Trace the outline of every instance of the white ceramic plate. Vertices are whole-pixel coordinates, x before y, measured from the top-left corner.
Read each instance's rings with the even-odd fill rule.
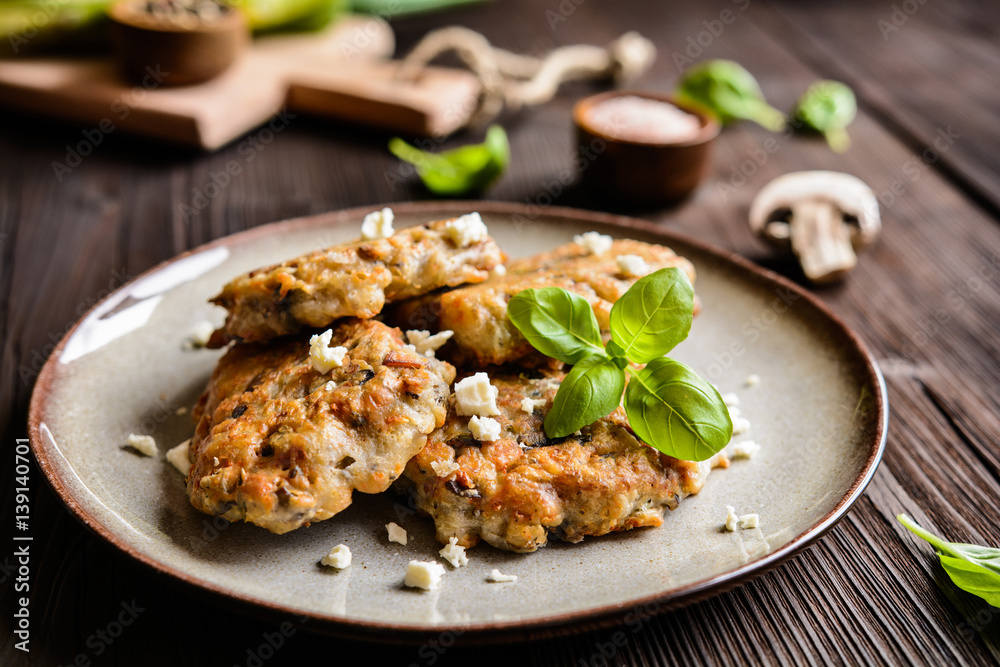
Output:
[[[192,435],[191,417],[176,412],[191,407],[205,385],[219,352],[181,349],[192,325],[205,319],[219,325],[225,313],[205,301],[238,273],[310,250],[356,238],[364,209],[277,223],[216,241],[154,268],[101,302],[66,336],[41,373],[31,405],[30,428],[34,452],[49,481],[71,510],[98,534],[143,563],[209,593],[274,613],[310,616],[313,628],[411,639],[443,630],[462,630],[481,639],[530,635],[620,620],[631,608],[667,608],[722,591],[777,563],[819,536],[846,513],[873,475],[884,445],[888,409],[884,385],[873,360],[854,334],[807,292],[741,259],[640,221],[563,209],[537,210],[513,204],[452,202],[396,205],[397,228],[479,209],[498,243],[513,257],[547,250],[589,230],[667,244],[694,261],[703,309],[688,338],[673,354],[710,378],[724,392],[736,392],[753,429],[745,436],[763,445],[759,455],[713,472],[701,494],[687,499],[659,527],[594,538],[575,545],[553,541],[534,555],[501,552],[483,544],[471,550],[469,567],[448,572],[439,592],[415,592],[401,587],[407,562],[438,557],[431,520],[414,515],[391,491],[374,497],[356,493],[353,506],[334,518],[282,536],[200,514],[187,503],[180,474],[165,462],[162,452]],[[319,558],[339,542],[351,546],[355,564],[340,573],[318,565]],[[760,517],[759,529],[722,532],[726,504]],[[146,459],[121,448],[131,432],[154,435],[162,453]],[[407,528],[411,541],[405,547],[387,542],[384,525],[392,520]],[[519,576],[515,584],[486,583],[492,568]],[[761,377],[758,387],[744,386],[750,373]]]

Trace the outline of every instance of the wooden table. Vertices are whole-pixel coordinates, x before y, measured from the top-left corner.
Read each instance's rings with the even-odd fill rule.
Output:
[[[881,194],[884,236],[844,284],[816,292],[866,340],[881,364],[888,382],[892,415],[885,458],[865,496],[836,528],[796,558],[731,592],[655,618],[637,630],[615,628],[535,643],[488,648],[376,646],[296,632],[266,665],[321,660],[326,664],[427,665],[633,665],[713,663],[980,664],[1000,659],[1000,613],[952,586],[926,544],[913,539],[893,518],[901,510],[952,540],[1000,545],[1000,288],[1000,132],[997,125],[1000,13],[992,2],[732,2],[698,3],[499,0],[489,5],[395,22],[402,51],[443,20],[468,25],[508,49],[539,53],[563,43],[608,42],[633,28],[655,40],[661,57],[640,85],[667,91],[679,73],[674,59],[735,58],[757,75],[770,100],[786,110],[813,79],[843,79],[857,91],[862,111],[851,129],[852,149],[835,155],[819,140],[780,137],[773,152],[763,149],[770,134],[750,123],[727,129],[718,141],[712,176],[693,198],[674,208],[631,212],[740,253],[794,278],[797,269],[752,238],[745,221],[750,198],[769,179],[791,170],[826,168],[856,173]],[[428,196],[410,178],[401,183],[383,137],[298,116],[258,150],[240,141],[212,155],[193,154],[111,133],[74,171],[57,179],[52,163],[65,161],[66,146],[82,140],[81,129],[5,114],[0,125],[0,324],[3,336],[0,411],[5,456],[2,491],[5,529],[13,524],[15,438],[23,437],[33,378],[54,342],[96,300],[151,265],[211,239],[282,218]],[[3,548],[0,664],[246,665],[275,624],[230,613],[154,576],[91,535],[67,511],[32,469],[31,655],[17,651],[11,638],[14,597],[11,549]],[[571,161],[570,106],[591,87],[574,84],[549,105],[502,118],[512,141],[512,169],[489,194],[490,198],[536,203]],[[132,601],[143,610],[121,636],[106,642],[96,636]],[[572,186],[554,199],[559,204],[608,210],[611,206]],[[213,199],[199,197],[232,159],[243,168]]]

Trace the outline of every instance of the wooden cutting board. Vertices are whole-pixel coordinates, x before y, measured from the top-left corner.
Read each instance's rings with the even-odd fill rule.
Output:
[[[123,80],[111,58],[91,59],[46,58],[0,60],[0,105],[79,123],[87,133],[105,134],[119,130],[213,150],[248,132],[286,109],[375,127],[404,135],[445,136],[466,124],[474,108],[481,86],[469,72],[445,68],[426,68],[417,81],[406,83],[395,80],[396,63],[388,59],[394,51],[394,36],[388,23],[373,17],[347,16],[320,33],[263,37],[255,40],[241,59],[222,75],[201,85],[174,88],[158,87],[154,70],[144,85],[136,86]]]

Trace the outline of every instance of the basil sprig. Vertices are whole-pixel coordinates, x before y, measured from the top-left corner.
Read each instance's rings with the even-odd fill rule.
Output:
[[[455,197],[485,190],[506,170],[510,160],[510,149],[507,135],[500,125],[489,126],[483,143],[463,146],[438,153],[431,153],[415,147],[397,137],[390,140],[389,149],[399,160],[412,164],[427,189],[438,195]]]
[[[928,542],[934,547],[944,570],[958,587],[981,598],[994,607],[1000,607],[1000,549],[969,544],[948,542],[936,536],[919,526],[907,514],[901,514],[896,517],[907,529]]]
[[[613,306],[610,317],[611,341],[602,346],[600,329],[589,303],[582,297],[561,288],[528,289],[515,295],[508,304],[508,317],[533,346],[542,353],[574,366],[561,384],[543,426],[549,438],[565,437],[609,414],[621,404],[623,389],[625,411],[637,436],[656,449],[675,458],[695,461],[706,460],[730,443],[733,428],[730,415],[717,389],[687,366],[664,356],[688,336],[692,322],[694,290],[684,271],[671,266],[640,278]],[[631,363],[647,365],[638,371]],[[631,376],[626,389],[626,374]]]

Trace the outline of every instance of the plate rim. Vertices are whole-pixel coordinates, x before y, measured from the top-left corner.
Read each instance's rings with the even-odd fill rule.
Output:
[[[90,315],[134,283],[192,255],[292,229],[343,225],[347,222],[361,220],[375,205],[363,206],[280,220],[215,239],[156,264],[98,301],[67,330],[46,361],[33,387],[28,416],[29,441],[36,461],[50,487],[74,516],[101,538],[157,574],[186,585],[193,593],[206,593],[222,602],[234,602],[281,617],[296,616],[309,621],[309,627],[336,634],[412,643],[443,632],[458,630],[465,642],[507,641],[571,633],[617,624],[634,610],[654,605],[649,617],[722,593],[772,569],[821,537],[846,515],[873,478],[884,453],[888,431],[889,405],[886,384],[876,360],[860,337],[820,299],[800,285],[740,255],[656,223],[617,214],[562,207],[496,201],[452,200],[399,202],[376,205],[392,208],[397,214],[412,215],[439,212],[459,214],[471,210],[496,214],[518,215],[529,218],[553,217],[641,231],[663,240],[681,242],[728,264],[733,264],[754,277],[790,290],[834,324],[864,362],[868,381],[879,389],[874,397],[878,414],[875,434],[864,465],[846,493],[831,511],[789,542],[765,556],[725,572],[672,589],[623,602],[549,615],[543,618],[520,619],[462,625],[416,626],[399,623],[345,618],[301,610],[232,590],[189,574],[142,553],[126,543],[96,517],[88,513],[56,473],[48,443],[41,435],[42,415],[58,371],[58,360],[67,342]]]

